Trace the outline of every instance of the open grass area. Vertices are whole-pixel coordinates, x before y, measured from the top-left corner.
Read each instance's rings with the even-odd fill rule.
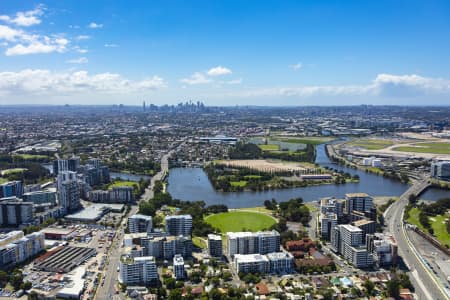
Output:
[[[279,150],[280,146],[276,144],[262,144],[257,146],[259,147],[259,148],[264,151],[275,151]]]
[[[305,203],[305,206],[307,206],[310,212],[315,212],[319,211],[319,208],[316,206],[310,203]]]
[[[450,216],[442,215],[438,215],[434,217],[429,217],[429,220],[434,231],[434,235],[442,244],[450,246],[450,235],[447,231],[445,221]],[[408,223],[415,225],[424,232],[428,232],[422,225],[419,221],[419,214],[420,212],[418,208],[412,208],[409,212],[409,218],[407,219]]]
[[[21,173],[27,170],[26,168],[14,168],[12,169],[2,170],[0,173],[3,176],[12,174],[17,173]]]
[[[383,149],[391,145],[393,145],[393,142],[388,140],[376,139],[356,139],[358,140],[353,140],[347,143],[347,145],[355,146],[367,149],[368,150],[378,150]]]
[[[263,177],[259,175],[247,175],[243,177],[246,179],[260,179]]]
[[[215,214],[206,217],[205,221],[210,224],[214,227],[219,229],[222,233],[231,232],[237,232],[246,230],[249,231],[253,231],[253,232],[269,228],[276,223],[275,219],[265,214],[256,212],[238,211],[231,211],[231,212]]]
[[[407,222],[416,226],[420,229],[422,230],[426,230],[424,228],[419,221],[419,212],[420,212],[418,208],[413,208],[409,210],[409,217],[407,220]]]
[[[422,153],[443,154],[450,154],[450,143],[417,143],[413,145],[415,146],[402,146],[393,148],[393,150],[398,151],[409,152]]]
[[[108,187],[108,189],[112,189],[114,187],[120,187],[124,186],[137,187],[137,183],[132,181],[118,181],[111,183]]]
[[[8,179],[0,177],[0,184],[2,184],[8,182]]]
[[[263,206],[259,206],[259,207],[239,208],[235,209],[238,211],[252,211],[262,213],[268,214],[272,214],[273,211],[269,210]]]
[[[245,187],[247,185],[247,181],[246,181],[240,180],[242,181],[230,181],[230,185],[234,187]]]
[[[309,144],[316,145],[325,143],[331,141],[335,139],[334,137],[290,137],[274,136],[270,138],[273,140],[291,143],[305,144]]]
[[[26,154],[25,154],[15,154],[12,156],[20,158],[24,160],[38,160],[49,159],[49,156],[45,155]]]
[[[193,237],[192,239],[192,243],[197,247],[201,249],[205,249],[207,248],[207,244],[206,244],[205,240],[199,237]]]

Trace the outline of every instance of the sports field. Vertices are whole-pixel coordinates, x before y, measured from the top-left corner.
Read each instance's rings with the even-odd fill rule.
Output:
[[[215,214],[206,217],[205,221],[210,224],[214,227],[219,229],[223,233],[230,232],[249,231],[253,232],[269,228],[276,223],[275,219],[269,216],[262,213],[255,212],[239,211],[231,211],[231,212]]]
[[[357,139],[347,143],[347,145],[359,147],[369,150],[378,150],[383,149],[391,145],[393,145],[393,142],[388,140],[378,139]]]
[[[444,154],[450,154],[450,143],[437,142],[435,143],[419,143],[413,144],[409,146],[402,146],[393,148],[392,150],[397,151],[409,152],[422,153]]]

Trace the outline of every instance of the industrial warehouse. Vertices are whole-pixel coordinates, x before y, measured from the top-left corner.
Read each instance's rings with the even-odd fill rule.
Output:
[[[35,268],[43,271],[52,272],[68,272],[85,262],[88,259],[96,255],[96,250],[92,248],[77,247],[69,246],[61,247],[54,252],[47,256],[41,261],[35,265]]]

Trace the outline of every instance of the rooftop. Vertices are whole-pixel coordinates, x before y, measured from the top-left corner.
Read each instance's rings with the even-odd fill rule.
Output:
[[[152,217],[150,216],[148,216],[140,214],[135,214],[131,216],[130,215],[129,219],[139,219],[152,220]]]
[[[345,225],[340,225],[341,227],[346,229],[347,230],[351,232],[361,232],[363,231],[359,228],[355,226],[348,224],[343,224]]]
[[[349,198],[364,197],[369,197],[369,195],[365,193],[348,193],[344,195],[347,197],[345,198]]]
[[[259,262],[264,261],[268,262],[269,261],[267,257],[263,255],[259,254],[248,254],[244,255],[240,254],[236,254],[234,257],[234,258],[236,262],[245,263]]]
[[[368,224],[374,223],[374,221],[370,220],[362,219],[360,220],[354,221],[353,224],[355,226],[362,226]]]
[[[208,239],[210,240],[214,240],[221,241],[222,239],[220,235],[212,234],[208,234]]]
[[[190,215],[169,215],[171,216],[167,216],[165,217],[166,221],[168,219],[192,219],[192,216]]]

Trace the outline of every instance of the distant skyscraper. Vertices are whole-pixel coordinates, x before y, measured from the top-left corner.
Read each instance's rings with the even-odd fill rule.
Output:
[[[146,109],[146,103],[147,102],[143,101],[143,110],[145,113]]]

